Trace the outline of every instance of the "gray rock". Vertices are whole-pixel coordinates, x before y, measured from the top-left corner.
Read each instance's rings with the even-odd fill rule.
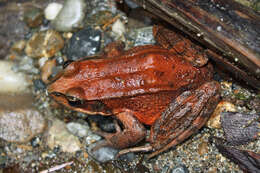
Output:
[[[63,7],[56,18],[52,21],[52,25],[56,30],[61,31],[70,31],[74,28],[76,28],[80,26],[85,16],[86,2],[83,0],[66,0],[66,1]]]
[[[88,148],[88,153],[94,158],[98,161],[102,163],[109,161],[114,160],[116,156],[119,151],[120,150],[114,149],[116,148],[107,147],[103,147],[99,148],[96,150],[92,151],[92,150],[96,145],[100,145],[98,144],[104,142],[102,141],[101,141],[97,143],[92,145]]]
[[[79,31],[75,33],[71,39],[69,41],[66,48],[66,54],[69,60],[77,60],[80,58],[90,56],[95,54],[98,52],[99,52],[101,44],[101,31],[94,29],[91,27],[86,27],[88,28]]]
[[[32,98],[30,101],[30,96],[4,96],[0,96],[0,100],[2,100],[0,103],[0,138],[10,142],[18,142],[20,143],[27,142],[33,138],[35,136],[40,133],[44,130],[46,124],[45,120],[40,112],[34,108],[30,107],[28,101],[32,102]],[[13,99],[9,98],[13,97]],[[23,106],[20,105],[23,104]]]
[[[179,166],[178,166],[171,170],[171,173],[189,173],[188,169],[185,165],[181,165]]]
[[[67,129],[73,134],[80,137],[84,137],[88,135],[89,131],[90,130],[88,125],[84,125],[79,123],[73,122],[71,122],[67,124]]]

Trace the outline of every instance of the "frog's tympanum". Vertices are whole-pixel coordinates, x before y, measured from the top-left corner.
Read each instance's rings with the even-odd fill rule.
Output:
[[[217,104],[220,96],[219,92],[220,88],[217,82],[212,81],[212,67],[208,62],[202,48],[192,43],[187,39],[160,27],[154,27],[154,34],[160,45],[152,45],[138,46],[126,51],[122,50],[122,43],[111,43],[105,49],[104,53],[97,59],[83,60],[70,63],[64,70],[48,88],[48,91],[53,98],[60,103],[74,110],[89,114],[100,114],[106,116],[114,115],[117,119],[121,121],[124,127],[122,130],[116,122],[116,133],[112,133],[98,132],[106,139],[102,146],[107,145],[122,149],[119,154],[130,152],[143,151],[155,151],[148,157],[152,157],[178,144],[199,130],[207,121]],[[146,130],[143,124],[151,125],[149,145],[132,148],[127,147],[135,145],[146,137]]]

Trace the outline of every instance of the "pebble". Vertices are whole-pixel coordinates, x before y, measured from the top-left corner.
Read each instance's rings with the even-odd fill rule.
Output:
[[[47,60],[41,69],[41,79],[45,84],[46,82],[46,84],[50,82],[49,78],[53,73],[53,68],[56,67],[56,60],[54,59],[50,59],[52,60]]]
[[[203,141],[199,144],[198,148],[198,152],[200,156],[204,156],[203,155],[208,153],[209,149],[208,147],[208,143],[204,141]]]
[[[154,44],[155,42],[153,35],[152,26],[148,26],[150,27],[145,27],[137,29],[132,30],[129,34],[130,38],[134,41],[134,46],[145,45],[150,44]]]
[[[73,122],[71,122],[66,125],[68,130],[73,134],[76,136],[80,137],[84,137],[87,136],[90,129],[88,125],[84,125],[79,123]]]
[[[43,31],[35,33],[27,43],[25,50],[25,51],[28,57],[29,56],[35,58],[47,57],[48,58],[54,56],[55,52],[56,53],[63,48],[64,44],[64,40],[63,39],[59,33],[53,30],[46,30],[48,31]]]
[[[55,120],[53,120],[52,125],[48,130],[47,135],[47,145],[52,149],[53,149],[57,146],[59,146],[61,150],[61,151],[66,152],[73,153],[79,150],[80,150],[81,144],[77,137],[73,135],[67,130],[66,125],[65,123],[57,119]]]
[[[15,63],[14,63],[10,61],[0,61],[0,93],[17,93],[26,92],[27,89],[30,84],[30,83],[27,77],[24,73],[18,72],[14,72],[13,69],[15,67]]]
[[[24,40],[20,40],[16,42],[12,45],[11,49],[12,51],[17,53],[22,54],[26,44],[26,41]]]
[[[40,79],[37,79],[33,81],[33,84],[36,91],[45,90],[46,88],[46,86],[44,82]]]
[[[86,3],[85,0],[66,0],[63,7],[57,16],[52,22],[52,26],[58,31],[62,31],[65,32],[73,30],[75,28],[81,27],[80,26],[85,16]]]
[[[182,165],[178,166],[172,169],[171,172],[172,173],[189,173],[188,169],[185,165]]]
[[[24,20],[29,27],[36,27],[40,26],[43,22],[43,13],[41,9],[36,7],[35,7],[31,6],[33,7],[27,9],[24,14]]]
[[[115,20],[117,21],[113,23],[112,27],[112,31],[116,36],[117,37],[121,37],[126,31],[125,25],[123,23],[119,18],[118,20]]]
[[[36,67],[32,58],[25,55],[25,56],[20,57],[19,61],[18,62],[13,69],[16,72],[24,72],[26,74],[35,74],[33,75],[39,74],[39,70],[38,67]]]
[[[22,143],[27,142],[35,136],[43,131],[46,125],[46,122],[44,118],[41,113],[32,106],[33,100],[32,96],[28,94],[29,95],[16,95],[12,96],[8,95],[0,95],[0,128],[1,126],[0,134],[0,138],[10,142],[17,142]]]
[[[44,15],[47,20],[54,20],[60,11],[62,9],[63,5],[59,3],[54,2],[49,4],[48,5],[45,9],[44,11]]]
[[[222,111],[223,112],[235,112],[236,110],[236,109],[235,105],[227,101],[221,101],[217,106],[210,118],[206,124],[207,127],[215,129],[219,129],[221,128],[221,124],[220,119]]]
[[[35,148],[35,147],[39,147],[40,145],[41,140],[40,139],[39,137],[34,137],[31,141],[31,146]]]
[[[94,144],[89,147],[88,148],[89,154],[98,161],[102,163],[116,159],[115,158],[115,157],[119,151],[120,150],[114,149],[116,148],[106,147],[102,147],[94,151],[91,151],[92,148],[96,146],[96,144]],[[100,142],[102,142],[101,140]]]
[[[68,59],[71,60],[77,60],[80,58],[90,56],[95,54],[98,52],[99,52],[101,44],[101,31],[88,27],[88,28],[81,30],[80,31],[75,33],[71,39],[70,39],[68,44],[66,48],[66,54]]]

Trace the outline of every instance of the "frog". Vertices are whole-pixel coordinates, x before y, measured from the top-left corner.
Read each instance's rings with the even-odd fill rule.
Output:
[[[181,143],[201,129],[207,121],[214,110],[220,99],[220,87],[219,83],[213,80],[213,69],[203,48],[195,44],[187,38],[169,29],[159,26],[154,26],[153,33],[158,45],[148,45],[136,46],[124,51],[124,45],[121,41],[109,43],[105,48],[103,52],[96,56],[89,59],[83,59],[71,62],[65,66],[63,71],[57,75],[53,81],[47,88],[49,95],[57,102],[72,110],[92,115],[112,116],[116,117],[114,121],[116,132],[112,133],[101,131],[95,131],[105,139],[96,148],[107,146],[120,149],[118,156],[130,152],[150,152],[147,158],[151,158]],[[142,146],[135,146],[139,143],[145,140],[149,143]],[[150,135],[148,132],[147,127],[150,127]]]

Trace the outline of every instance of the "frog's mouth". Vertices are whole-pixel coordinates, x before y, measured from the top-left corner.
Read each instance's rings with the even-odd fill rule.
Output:
[[[86,100],[80,99],[76,97],[70,96],[68,96],[62,93],[56,92],[50,92],[49,95],[54,98],[57,102],[73,110],[81,112],[92,115],[98,114],[103,115],[111,115],[112,113],[108,107],[101,101],[95,100]]]

